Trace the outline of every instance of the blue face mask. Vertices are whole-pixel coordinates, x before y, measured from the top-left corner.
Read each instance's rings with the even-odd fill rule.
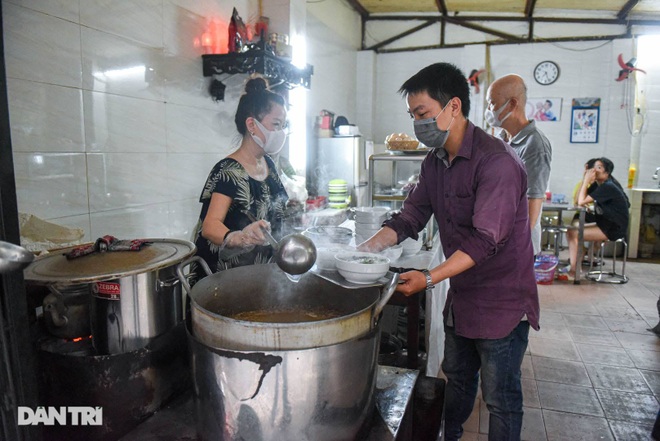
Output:
[[[450,132],[449,129],[454,120],[453,116],[446,130],[439,129],[437,125],[437,118],[442,114],[449,104],[449,101],[442,110],[436,116],[436,117],[419,120],[414,121],[414,133],[419,141],[428,147],[433,148],[442,148],[446,142]]]

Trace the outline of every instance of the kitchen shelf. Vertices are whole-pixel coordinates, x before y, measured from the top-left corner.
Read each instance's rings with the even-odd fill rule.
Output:
[[[390,201],[399,203],[405,200],[407,194],[403,194],[399,191],[388,194],[384,194],[384,189],[378,187],[376,183],[376,164],[389,164],[389,181],[385,187],[389,186],[391,191],[397,188],[399,180],[407,179],[412,172],[418,170],[422,162],[426,156],[426,151],[415,152],[415,153],[398,154],[389,152],[373,154],[369,158],[369,198],[368,205],[373,205],[374,200],[384,202]]]
[[[266,50],[256,48],[240,53],[216,54],[202,55],[203,63],[203,75],[207,77],[219,74],[244,74],[259,73],[268,79],[272,87],[277,85],[284,84],[288,87],[302,86],[309,89],[314,67],[308,64],[303,68],[296,67],[289,61],[279,57]]]
[[[405,200],[406,196],[402,195],[394,196],[396,195],[385,195],[373,194],[372,196],[372,200],[375,201],[394,201],[398,202],[401,201],[401,202]]]
[[[407,197],[407,192],[403,195],[400,190],[392,193],[394,194],[383,194],[385,190],[381,187],[390,187],[391,191],[397,188],[400,180],[407,180],[409,176],[415,173],[419,173],[419,169],[429,150],[421,150],[413,152],[389,152],[373,154],[369,158],[369,180],[368,205],[373,206],[375,202],[390,202],[390,209],[399,209],[404,201]],[[425,244],[428,249],[432,243],[433,237],[436,230],[434,217],[432,215],[426,228],[427,230],[427,240]],[[378,179],[383,180],[383,175],[387,175],[384,180],[389,182],[381,182],[380,186],[377,183],[377,174],[376,170],[377,164],[385,165],[390,168],[385,173],[379,174]]]

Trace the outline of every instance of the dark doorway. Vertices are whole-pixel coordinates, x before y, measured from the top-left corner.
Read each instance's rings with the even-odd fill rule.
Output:
[[[22,270],[0,274],[0,439],[9,440],[40,440],[39,430],[33,426],[17,426],[17,406],[37,407],[37,380],[35,366],[35,350],[30,337],[26,296]],[[2,4],[0,4],[0,240],[16,244],[20,244],[17,203],[10,130],[4,54],[4,35],[2,25]]]

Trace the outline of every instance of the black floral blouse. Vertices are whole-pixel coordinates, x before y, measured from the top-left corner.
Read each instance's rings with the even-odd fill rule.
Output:
[[[215,272],[239,266],[268,263],[272,255],[272,246],[256,246],[248,252],[237,254],[220,252],[220,245],[216,245],[201,235],[202,224],[207,214],[213,193],[221,193],[233,199],[223,223],[231,230],[240,231],[251,223],[243,211],[248,210],[258,219],[264,219],[270,222],[272,234],[279,240],[281,231],[285,208],[288,196],[276,171],[274,163],[270,157],[264,155],[269,171],[267,177],[262,181],[256,180],[249,176],[247,172],[239,162],[231,158],[223,159],[215,165],[208,177],[200,198],[202,205],[199,221],[195,233],[195,242],[197,249],[197,255],[203,258],[208,264],[211,271]],[[204,273],[196,269],[200,277]]]

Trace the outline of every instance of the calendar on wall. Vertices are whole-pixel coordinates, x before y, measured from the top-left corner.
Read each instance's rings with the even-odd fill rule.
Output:
[[[570,143],[598,143],[598,138],[600,103],[600,98],[573,98],[572,103]]]

